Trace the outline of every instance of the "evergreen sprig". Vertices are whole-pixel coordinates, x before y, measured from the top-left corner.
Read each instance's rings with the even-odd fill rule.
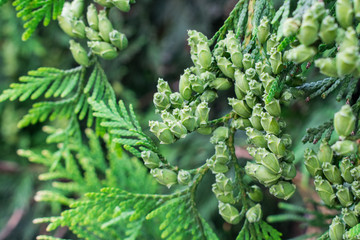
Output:
[[[24,28],[26,29],[22,36],[22,38],[25,42],[33,33],[42,20],[45,27],[50,23],[51,19],[55,20],[61,13],[65,0],[41,0],[43,1],[35,0],[15,0],[12,5],[16,7],[17,15],[20,18],[24,21]]]

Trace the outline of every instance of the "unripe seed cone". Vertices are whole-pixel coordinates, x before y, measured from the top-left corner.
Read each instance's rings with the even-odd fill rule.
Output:
[[[71,10],[74,15],[76,18],[80,18],[82,15],[82,14],[84,7],[84,0],[74,0],[71,4]]]
[[[339,136],[346,137],[348,136],[354,131],[355,127],[356,118],[355,117],[350,106],[348,105],[343,105],[339,112],[335,113],[334,118],[334,126],[335,130]]]
[[[297,36],[302,45],[308,46],[315,42],[317,40],[318,36],[319,24],[317,20],[313,15],[311,12],[306,12],[303,17],[303,20],[300,29],[299,33]]]
[[[121,50],[125,49],[128,45],[128,41],[125,35],[126,34],[121,33],[116,30],[114,30],[109,33],[109,37],[112,44],[120,50]]]
[[[321,175],[322,173],[322,169],[319,161],[315,153],[312,149],[306,149],[305,152],[304,157],[305,159],[304,164],[311,176],[315,177],[317,175]]]
[[[356,66],[356,62],[358,58],[358,48],[354,47],[350,47],[352,48],[348,48],[342,51],[337,53],[336,58],[336,64],[337,72],[339,76],[344,76],[348,74],[350,74],[355,70]]]
[[[271,194],[278,198],[282,199],[287,200],[294,194],[296,189],[295,185],[288,182],[283,181],[279,181],[276,185],[271,186],[270,190],[269,190]]]
[[[245,54],[244,54],[242,62],[244,69],[246,70],[253,67],[254,65],[254,60],[251,55],[252,54],[247,54],[249,53]]]
[[[173,171],[168,169],[164,169],[154,168],[156,169],[152,169],[150,172],[160,184],[167,186],[169,188],[173,185],[177,183],[177,174]]]
[[[347,208],[343,208],[341,214],[342,212],[343,218],[342,216],[343,221],[350,227],[353,227],[358,224],[358,220],[354,212],[350,210]]]
[[[283,25],[283,33],[285,37],[293,36],[294,35],[298,32],[300,25],[301,24],[299,20],[292,18],[287,18]]]
[[[85,27],[85,30],[86,38],[92,41],[100,41],[102,40],[101,37],[100,37],[98,32],[89,27]]]
[[[332,163],[333,157],[333,152],[331,148],[328,144],[327,141],[323,140],[320,145],[320,146],[319,150],[317,154],[318,160],[322,163],[329,162],[327,163]]]
[[[335,204],[336,196],[333,189],[331,185],[328,181],[323,179],[319,176],[316,176],[315,179],[314,183],[317,191],[320,197],[324,202],[325,204],[329,206],[333,206]]]
[[[341,240],[343,239],[343,235],[345,232],[345,225],[343,224],[338,216],[336,216],[332,221],[332,222],[329,229],[329,234],[330,240]]]
[[[336,66],[336,62],[335,58],[323,58],[315,60],[315,66],[318,67],[321,73],[327,76],[333,77],[337,77],[338,75]]]
[[[98,21],[98,16],[96,8],[93,4],[90,4],[87,10],[87,21],[89,25],[93,30],[98,31],[98,25],[99,19]]]
[[[286,149],[284,144],[281,139],[272,134],[267,134],[265,137],[267,141],[268,145],[268,147],[271,151],[272,152],[277,155],[283,156],[285,155],[285,151]]]
[[[249,188],[251,189],[247,192],[247,194],[251,200],[252,200],[256,202],[261,202],[263,198],[263,194],[261,188],[255,185],[253,185]]]
[[[189,100],[191,97],[192,93],[190,81],[189,79],[190,75],[191,74],[189,69],[185,69],[183,76],[182,74],[179,81],[179,91],[182,96],[185,100]]]
[[[349,183],[351,183],[355,180],[354,179],[351,173],[351,169],[353,169],[353,165],[352,164],[348,158],[344,158],[340,163],[340,167],[341,175],[344,180]]]
[[[86,50],[78,43],[77,44],[74,40],[70,40],[70,49],[75,60],[75,61],[81,65],[85,66],[89,66],[89,58],[88,58]]]
[[[336,2],[336,17],[341,26],[342,27],[346,29],[347,27],[351,26],[353,21],[354,15],[352,4],[353,3],[349,0],[339,0],[337,1]]]
[[[338,155],[345,156],[346,156],[357,153],[358,149],[357,143],[349,140],[345,140],[343,141],[338,141],[331,147],[335,153],[336,152]]]
[[[305,62],[311,59],[316,53],[316,49],[313,47],[309,47],[304,45],[300,45],[284,53],[284,60],[285,58],[289,61],[292,61],[298,64],[301,63]],[[286,57],[285,56],[286,53]]]
[[[69,36],[72,37],[76,37],[76,36],[73,32],[73,24],[74,20],[71,18],[64,16],[63,17],[62,15],[57,17],[59,24],[59,25],[64,32]]]
[[[340,203],[343,207],[348,207],[352,205],[353,203],[353,196],[349,189],[348,188],[343,186],[344,185],[336,185],[337,191],[336,190],[336,195]]]
[[[240,89],[243,93],[245,93],[250,90],[249,83],[247,79],[245,74],[238,69],[237,68],[234,74],[235,79],[235,83],[236,87]],[[239,99],[241,99],[240,97]]]
[[[282,176],[285,180],[289,180],[293,179],[296,175],[296,169],[294,164],[293,163],[281,162],[280,166],[282,170],[281,172]]]
[[[130,0],[107,0],[110,2],[117,8],[121,11],[126,12],[130,11]]]
[[[246,134],[251,142],[252,143],[256,146],[259,147],[266,148],[267,146],[267,142],[264,135],[259,131],[253,128],[249,127],[247,128],[246,129]]]
[[[92,42],[88,42],[88,46],[91,48],[94,53],[107,60],[110,60],[114,58],[118,55],[116,48],[114,47],[110,44],[106,42],[94,41]]]
[[[327,162],[326,162],[322,164],[322,166],[323,172],[325,176],[331,183],[336,184],[340,184],[342,183],[342,179],[340,171],[336,166],[331,164]]]
[[[151,151],[143,151],[141,154],[141,156],[144,162],[145,166],[151,169],[153,169],[159,167],[161,162],[157,154]]]
[[[231,224],[236,224],[240,222],[240,218],[239,211],[233,206],[227,203],[225,204],[221,202],[219,202],[219,212],[225,221]]]
[[[336,38],[337,34],[338,25],[335,23],[335,19],[334,18],[330,16],[326,16],[322,21],[320,29],[319,35],[322,41],[327,44],[330,44],[334,42]]]
[[[228,101],[229,101],[229,105],[231,105],[235,113],[239,115],[240,117],[245,118],[249,118],[251,115],[251,109],[249,108],[244,100],[240,100],[233,98],[229,98]]]
[[[232,65],[232,64],[227,58],[223,57],[217,57],[216,60],[217,60],[217,64],[219,68],[225,76],[226,76],[233,79],[234,78],[234,74],[235,70]]]
[[[247,220],[251,223],[259,222],[260,221],[262,217],[262,213],[261,206],[260,204],[256,204],[256,205],[252,207],[246,212],[246,216]]]
[[[186,185],[190,183],[191,179],[191,175],[188,171],[184,170],[180,170],[178,173],[177,179],[180,184]]]
[[[110,42],[110,38],[109,35],[112,30],[113,32],[113,28],[112,24],[108,18],[105,10],[101,10],[99,13],[98,18],[99,16],[99,27],[100,35],[103,40],[107,42]]]

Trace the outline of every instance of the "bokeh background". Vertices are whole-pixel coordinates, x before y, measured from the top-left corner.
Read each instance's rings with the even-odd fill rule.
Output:
[[[115,10],[110,13],[115,27],[125,33],[129,39],[129,48],[114,61],[103,61],[102,64],[119,98],[134,105],[145,128],[149,119],[157,119],[152,102],[152,97],[155,91],[158,77],[165,78],[175,90],[179,76],[185,68],[192,65],[187,44],[187,29],[194,29],[202,32],[210,38],[223,23],[237,1],[233,0],[220,1],[212,0],[143,0],[135,4],[129,13],[123,14]],[[46,134],[42,130],[43,124],[38,124],[19,130],[16,125],[32,104],[28,102],[8,102],[0,103],[0,240],[35,239],[36,235],[45,233],[46,225],[35,225],[31,222],[35,217],[58,215],[60,209],[53,209],[44,203],[36,203],[33,198],[36,191],[46,188],[48,184],[38,180],[37,175],[45,170],[42,166],[29,163],[27,159],[17,156],[16,149],[42,149],[45,145]],[[4,90],[12,83],[17,82],[19,77],[34,69],[44,66],[66,69],[76,66],[68,47],[69,38],[61,31],[56,22],[52,22],[47,28],[42,27],[26,42],[21,41],[22,21],[16,18],[16,13],[10,1],[0,8],[0,91]],[[301,99],[288,106],[283,114],[288,123],[288,129],[294,140],[293,149],[296,154],[296,161],[301,164],[303,151],[306,146],[300,143],[307,127],[317,125],[328,120],[341,105],[334,100],[334,96],[330,95],[325,103],[321,100],[312,100],[308,103]],[[198,166],[214,153],[208,137],[193,133],[185,139],[178,142],[170,147],[162,146],[164,153],[170,161],[175,162],[181,167],[189,168]],[[211,191],[211,185],[214,179],[209,174],[199,188],[199,208],[204,217],[209,220],[221,239],[234,239],[240,229],[223,222],[218,213],[216,200]],[[298,163],[298,175],[295,181],[299,190],[290,201],[301,206],[311,208],[309,200],[316,199],[307,175],[302,166]],[[299,221],[288,221],[280,223],[273,223],[275,227],[284,234],[284,239],[292,238],[303,233],[321,231],[315,227],[310,228]],[[271,196],[264,190],[266,200],[263,204],[265,216],[287,212],[278,208],[278,200]],[[246,160],[247,155],[245,150],[246,140],[243,134],[239,133],[237,140],[237,156]],[[229,111],[225,93],[213,108],[219,116]],[[74,238],[66,229],[62,229],[56,234],[64,238]],[[313,81],[320,77],[313,72],[307,81]],[[277,7],[283,1],[275,1]],[[54,122],[59,126],[62,122]]]

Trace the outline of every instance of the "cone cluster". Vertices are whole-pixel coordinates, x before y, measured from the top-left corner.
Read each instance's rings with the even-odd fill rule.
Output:
[[[85,25],[85,19],[83,16],[84,4],[84,0],[75,0],[71,3],[65,2],[62,13],[58,18],[58,21],[60,26],[66,34],[73,38],[84,39],[88,39],[87,44],[93,53],[105,59],[109,60],[114,58],[118,55],[118,51],[122,50],[127,47],[128,41],[125,35],[114,29],[110,21],[107,16],[106,10],[101,10],[98,12],[95,5],[91,4],[88,6],[86,14],[86,19],[88,26]],[[70,40],[70,49],[76,62],[84,66],[88,66],[90,61],[86,50],[80,44],[73,40]]]
[[[317,53],[317,49],[320,44],[333,45],[337,46],[337,51],[334,57],[325,52],[323,56],[315,61],[315,65],[320,71],[323,74],[330,77],[341,77],[351,75],[359,77],[360,75],[359,40],[358,42],[359,32],[359,25],[355,27],[355,21],[360,20],[360,5],[358,1],[344,0],[338,0],[335,5],[336,17],[331,17],[329,9],[325,8],[324,2],[316,1],[303,15],[301,20],[292,18],[287,19],[283,27],[283,32],[285,36],[296,36],[297,40],[293,45],[293,48],[284,53],[284,60],[288,61],[292,61],[296,63],[302,63],[311,60]]]
[[[360,215],[360,170],[358,153],[359,151],[359,146],[356,140],[350,135],[355,129],[355,123],[356,119],[349,105],[344,105],[339,112],[334,115],[334,127],[336,132],[339,136],[339,140],[330,146],[324,139],[321,144],[318,153],[308,148],[305,152],[305,165],[308,171],[315,179],[314,183],[317,192],[324,203],[329,206],[341,206],[342,210],[340,216],[334,218],[329,230],[330,240],[337,240],[344,239],[346,230],[358,224]]]

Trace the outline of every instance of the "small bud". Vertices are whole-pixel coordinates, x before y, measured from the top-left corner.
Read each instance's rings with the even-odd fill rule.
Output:
[[[143,151],[142,153],[141,151],[141,156],[144,162],[145,166],[151,169],[158,168],[160,165],[160,160],[158,156],[155,152],[151,151]]]
[[[305,62],[311,59],[316,53],[316,49],[313,47],[309,47],[304,45],[300,45],[296,47],[286,52],[285,51],[286,57],[286,58],[288,61],[292,61],[296,63],[297,64]],[[284,57],[285,59],[285,56]]]
[[[317,156],[320,163],[326,163],[324,162],[332,163],[333,157],[333,152],[331,148],[326,140],[322,140],[320,146]]]
[[[71,4],[71,10],[74,15],[76,18],[80,18],[82,15],[82,14],[84,7],[84,0],[74,0]]]
[[[261,188],[256,185],[252,185],[247,193],[247,194],[252,201],[257,202],[261,202],[263,199],[263,194]]]
[[[154,95],[153,100],[155,107],[160,110],[164,110],[170,108],[171,104],[170,105],[170,100],[167,94],[163,92],[156,92]]]
[[[225,221],[231,224],[237,224],[240,222],[240,218],[239,211],[233,206],[228,203],[225,203],[219,202],[219,213]]]
[[[184,170],[180,170],[178,173],[177,177],[178,183],[182,184],[183,185],[188,185],[190,183],[191,179],[191,175],[189,171]]]
[[[110,41],[109,33],[114,30],[112,24],[108,18],[105,10],[101,10],[99,13],[98,18],[99,16],[99,27],[100,35],[103,40],[107,42],[111,42]]]
[[[244,54],[242,62],[244,69],[246,70],[253,67],[254,65],[254,60],[252,56],[250,55],[252,54],[247,54],[249,53],[245,54]]]
[[[245,74],[238,69],[237,68],[234,74],[235,80],[235,88],[241,89],[240,90],[244,93],[245,93],[250,90],[249,84],[247,78]],[[243,98],[238,98],[241,99]]]
[[[266,148],[267,146],[267,142],[263,134],[259,131],[253,128],[248,127],[247,129],[246,127],[246,134],[248,137],[251,143],[258,147]]]
[[[255,95],[261,97],[263,93],[263,91],[262,84],[259,82],[255,80],[250,80],[249,83],[249,87],[251,92]]]
[[[189,69],[186,69],[184,72],[184,74],[180,76],[179,85],[179,91],[182,96],[185,100],[189,100],[191,97],[192,93],[191,86],[189,78],[191,73]]]
[[[187,128],[179,121],[175,121],[168,124],[170,125],[170,129],[173,134],[178,138],[185,138],[187,134]]]
[[[279,161],[275,155],[276,154],[270,153],[269,152],[264,154],[260,163],[267,168],[270,172],[274,174],[278,174],[281,173],[281,169],[280,166]]]
[[[156,169],[152,169],[150,172],[160,184],[167,186],[169,188],[173,185],[177,183],[177,174],[173,171],[168,169],[164,169],[154,168]]]
[[[277,135],[280,133],[280,126],[278,122],[275,117],[271,116],[269,113],[265,112],[261,113],[261,124],[264,130],[268,133],[274,134]]]
[[[273,99],[273,100],[265,104],[265,110],[270,114],[275,117],[279,117],[281,114],[281,112],[280,101],[276,99]]]
[[[251,108],[252,108],[256,105],[258,101],[257,97],[252,93],[254,92],[248,91],[245,97],[246,104]]]
[[[205,90],[201,96],[200,95],[200,100],[203,101],[210,103],[214,101],[218,96],[216,92],[217,91],[209,90]]]
[[[354,179],[350,171],[353,169],[353,165],[348,158],[344,158],[340,163],[340,169],[341,175],[344,180],[349,183],[351,183],[355,180]]]
[[[87,21],[89,25],[93,30],[98,31],[99,29],[99,27],[98,22],[99,22],[98,18],[98,14],[96,8],[93,4],[90,4],[87,10]]]
[[[236,129],[241,130],[245,130],[245,128],[253,126],[252,125],[252,123],[247,119],[239,118],[237,119],[232,121],[231,126],[235,128]]]
[[[86,38],[92,41],[100,41],[102,40],[101,37],[100,37],[98,32],[89,27],[85,27],[85,30]]]
[[[110,42],[116,47],[120,50],[121,50],[125,49],[128,45],[128,41],[125,35],[125,34],[118,32],[120,31],[114,30],[109,33]]]
[[[296,169],[294,164],[292,163],[281,162],[280,166],[282,170],[282,173],[281,171],[282,176],[285,180],[289,180],[293,179],[296,175]]]
[[[218,90],[226,90],[230,88],[231,88],[232,84],[232,82],[225,78],[216,78],[214,81],[210,82],[210,87],[215,89]]]
[[[282,30],[285,37],[287,37],[294,36],[298,31],[301,23],[300,22],[300,21],[294,18],[287,18],[283,25],[283,29]]]
[[[353,196],[349,189],[350,188],[345,187],[342,185],[336,185],[336,190],[337,188],[336,195],[340,203],[343,207],[348,207],[352,205],[353,203]]]
[[[331,146],[332,150],[336,152],[336,154],[340,155],[341,156],[346,156],[357,153],[358,148],[357,150],[357,146],[356,142],[354,142],[349,140],[345,140],[343,141],[338,141],[334,144]]]
[[[356,119],[354,115],[350,106],[348,105],[344,105],[334,116],[334,127],[336,132],[339,136],[346,137],[348,136],[354,131],[355,127]]]
[[[130,0],[111,0],[111,3],[117,8],[121,11],[126,12],[130,11]]]
[[[281,139],[272,134],[268,134],[265,136],[265,140],[266,138],[268,144],[268,148],[275,154],[277,155],[284,156],[285,154],[285,146]]]
[[[256,204],[256,205],[250,208],[246,213],[246,217],[248,221],[248,222],[253,223],[258,222],[260,221],[262,217],[262,213],[261,206],[260,204]]]
[[[318,36],[319,24],[317,20],[314,15],[310,12],[306,12],[303,17],[303,18],[299,33],[297,37],[302,45],[308,46],[315,42],[316,41]]]
[[[197,106],[195,114],[198,119],[198,122],[200,126],[203,126],[207,124],[208,122],[209,115],[210,109],[208,106],[209,105],[205,102],[202,102]]]
[[[336,62],[335,58],[322,58],[315,60],[315,66],[318,67],[321,73],[327,76],[333,77],[337,77],[338,75],[337,73]]]
[[[226,164],[222,164],[222,163],[216,161],[215,159],[211,158],[209,159],[207,159],[206,164],[207,162],[207,166],[211,169],[213,173],[225,173],[229,171],[229,169]]]
[[[330,44],[334,42],[336,38],[337,34],[338,25],[336,24],[335,19],[331,16],[326,16],[322,21],[320,29],[319,35],[322,41],[326,44]]]
[[[265,43],[269,35],[270,29],[269,21],[267,17],[263,17],[260,22],[260,26],[259,24],[258,29],[257,37],[259,41],[261,44]]]
[[[269,60],[271,65],[272,71],[275,74],[277,74],[281,72],[284,66],[283,67],[282,60],[282,56],[281,52],[278,52],[276,48],[272,48],[274,49],[271,49],[270,56]]]
[[[319,161],[315,153],[312,149],[309,149],[307,148],[304,153],[304,159],[305,159],[304,163],[306,168],[310,174],[310,175],[314,177],[317,175],[321,175],[322,173],[322,169]]]
[[[247,174],[257,179],[258,181],[266,186],[270,186],[276,183],[281,176],[281,174],[275,174],[273,173],[264,166],[259,164],[256,164],[249,162],[248,161],[245,167],[246,174]]]
[[[226,76],[232,79],[234,78],[234,73],[235,69],[233,68],[232,64],[227,58],[223,57],[217,57],[216,60],[217,60],[217,64],[219,68],[225,76]]]
[[[269,192],[276,197],[282,199],[287,200],[294,194],[296,189],[295,185],[285,181],[280,181],[275,185],[271,186]]]
[[[240,117],[245,118],[249,118],[251,115],[251,110],[247,105],[245,101],[246,100],[239,100],[234,98],[230,98],[228,99],[229,105],[233,106],[232,107],[234,112],[240,116]]]
[[[270,55],[271,49],[275,48],[273,47],[278,47],[276,46],[280,43],[278,43],[276,34],[274,34],[270,35],[270,38],[268,39],[266,45],[267,43],[267,54]]]
[[[342,210],[341,212],[343,216],[342,217],[343,220],[348,226],[353,227],[358,224],[358,220],[356,215],[353,211],[348,209],[349,208],[342,208]]]
[[[110,60],[114,58],[118,55],[116,48],[114,47],[110,44],[106,42],[96,41],[90,41],[92,42],[88,42],[88,46],[93,52],[94,53],[107,60]]]
[[[88,58],[86,50],[78,43],[73,40],[70,40],[70,49],[72,54],[74,58],[77,63],[86,67],[89,66],[89,58]]]
[[[325,176],[331,183],[336,184],[340,184],[343,182],[340,171],[338,167],[329,163],[330,162],[324,162],[322,165],[323,172]]]
[[[315,180],[314,183],[317,191],[320,197],[326,205],[331,206],[332,206],[335,204],[336,196],[334,193],[334,191],[331,185],[328,181],[323,179],[319,176],[315,176]]]
[[[175,140],[174,136],[170,129],[169,128],[165,123],[161,123],[156,121],[150,121],[149,126],[150,124],[150,131],[156,135],[157,137],[161,142],[161,144],[169,144],[174,142]]]
[[[351,0],[338,0],[336,3],[336,16],[337,20],[344,29],[352,25],[354,17],[354,13]]]
[[[69,36],[72,37],[76,37],[76,36],[73,32],[73,27],[74,19],[71,18],[66,16],[65,16],[62,15],[57,17],[59,24],[59,25],[64,32]]]
[[[356,67],[356,62],[358,59],[358,51],[356,47],[351,47],[337,53],[336,58],[336,64],[337,72],[339,76],[342,76],[353,73]]]

